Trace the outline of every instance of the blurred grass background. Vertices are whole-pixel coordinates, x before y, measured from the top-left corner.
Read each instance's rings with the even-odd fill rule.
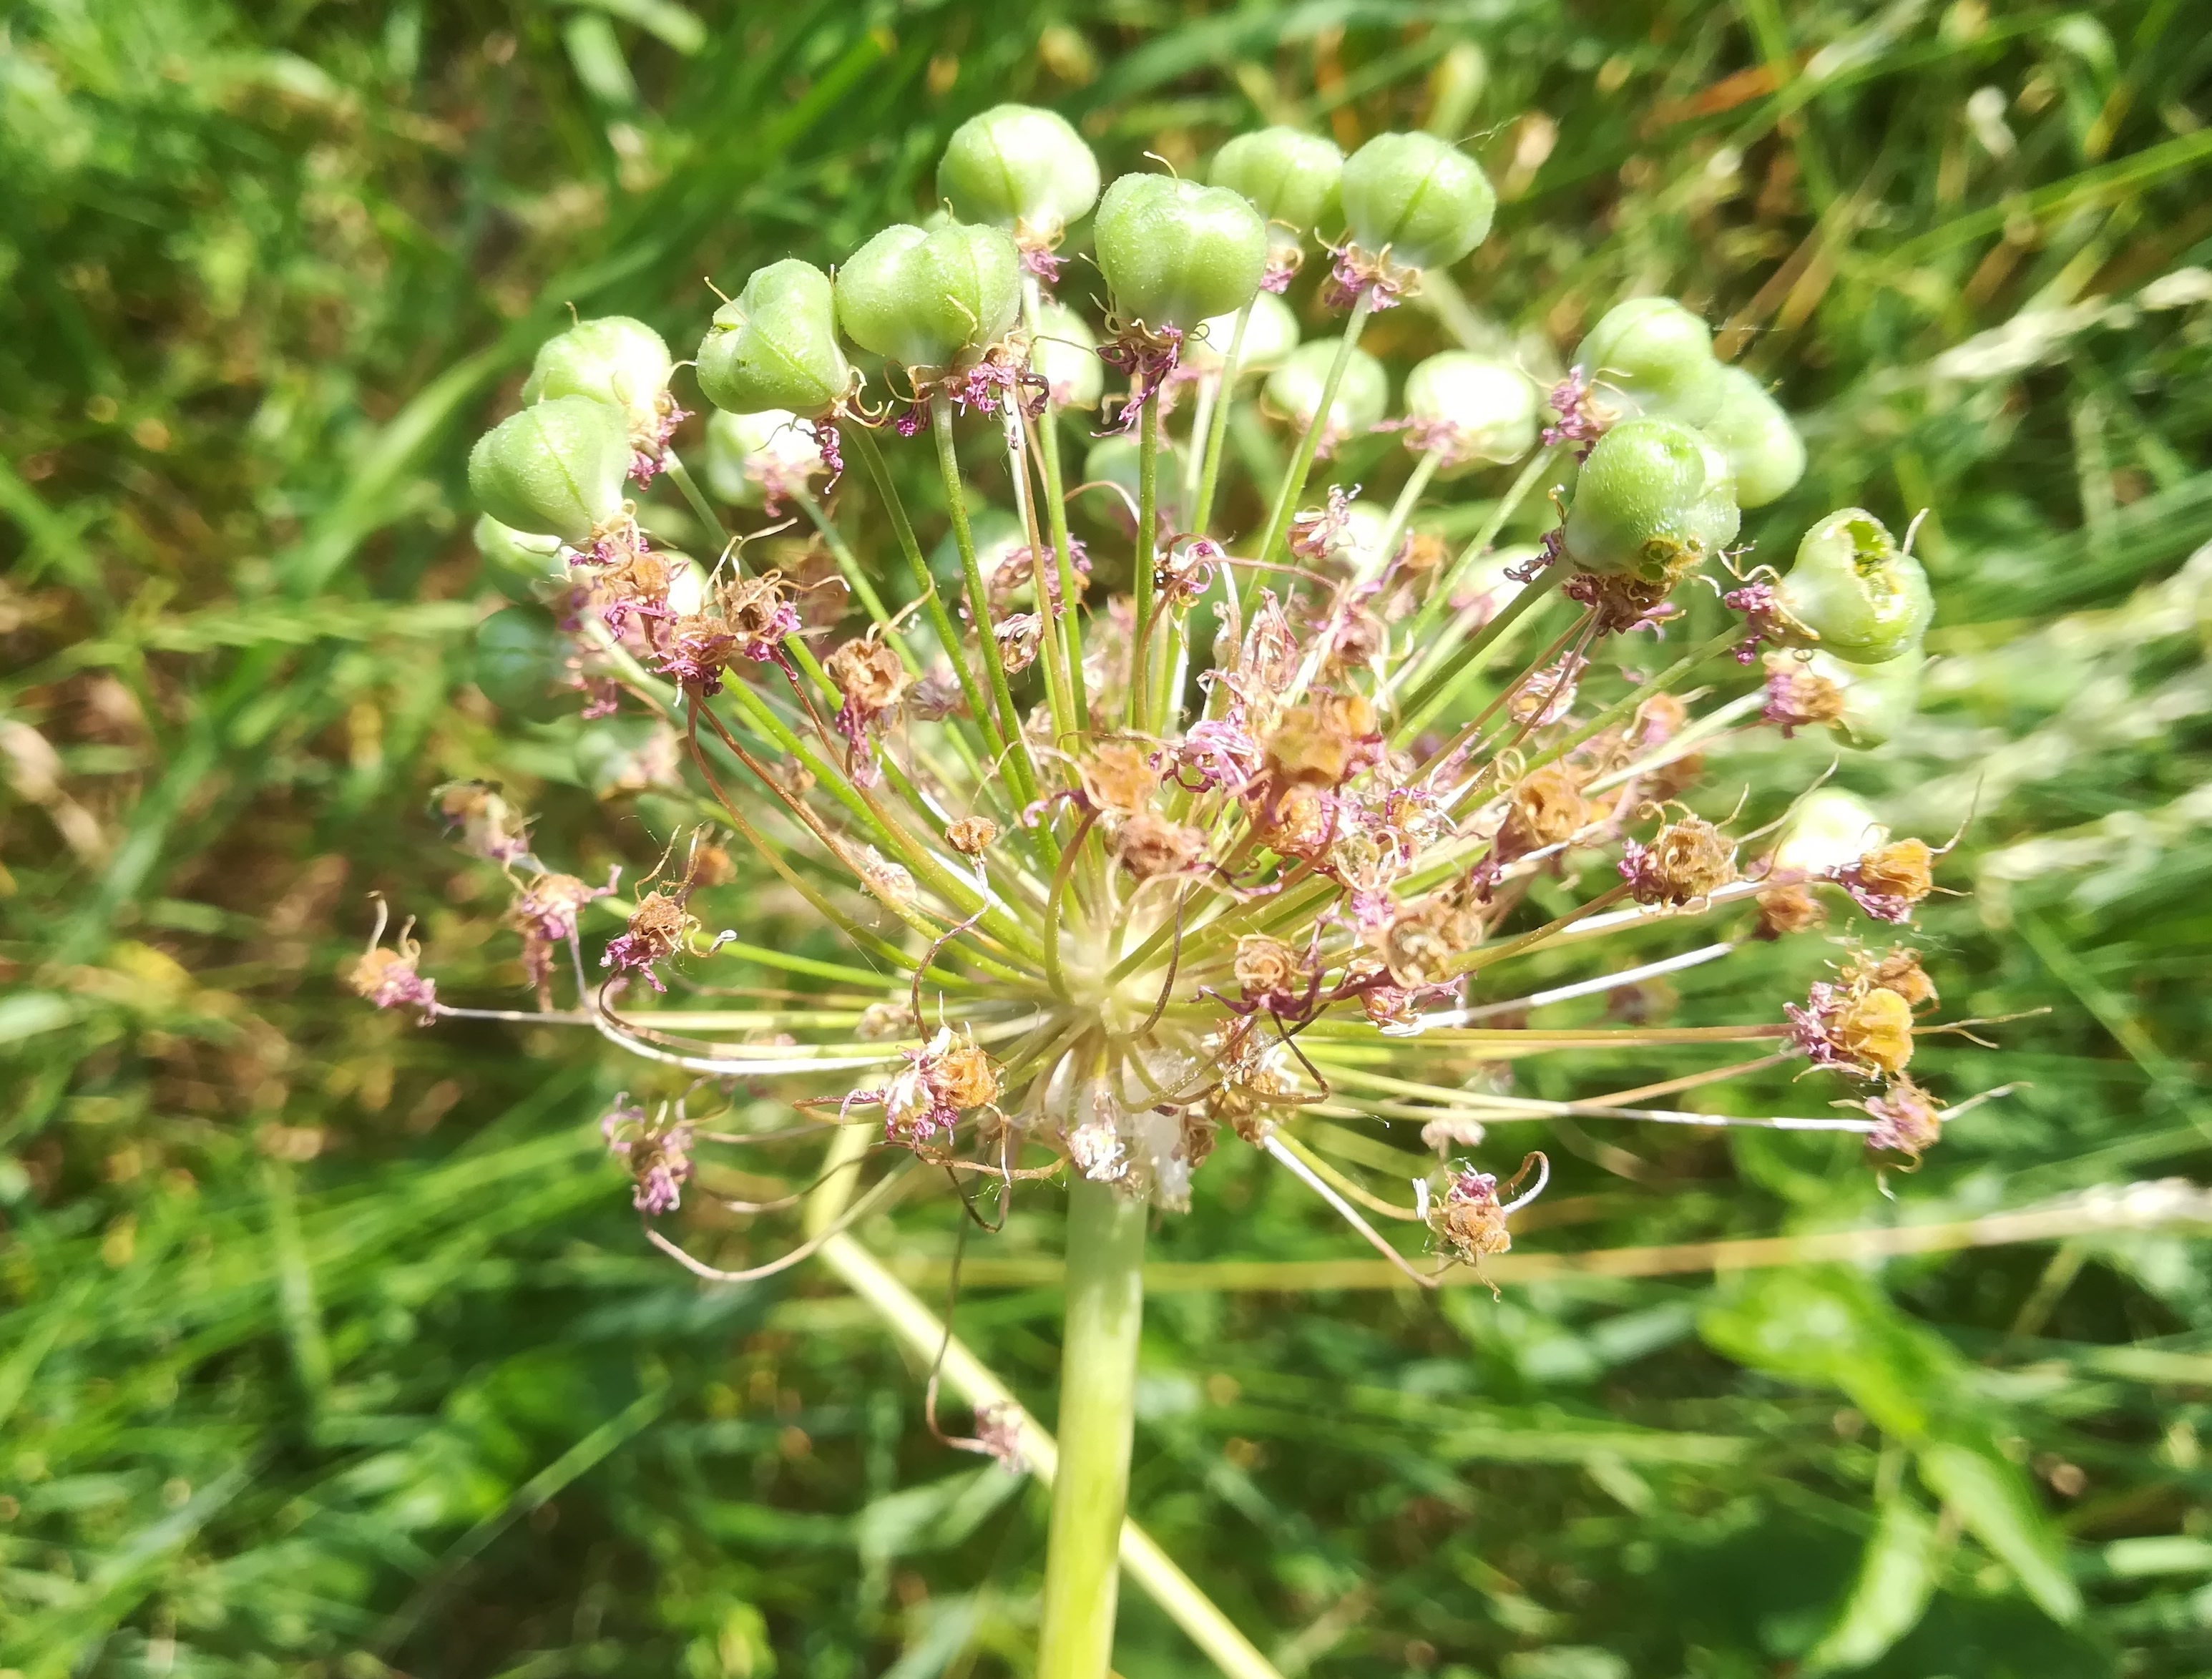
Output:
[[[626,1072],[581,1038],[379,1016],[339,987],[377,888],[423,918],[431,968],[455,994],[513,980],[487,879],[443,846],[422,795],[456,775],[505,781],[580,864],[650,855],[666,821],[548,734],[506,729],[467,682],[469,631],[487,605],[467,539],[461,453],[570,305],[652,320],[684,353],[722,285],[787,252],[825,261],[926,205],[942,139],[969,113],[1010,96],[1066,111],[1117,170],[1152,152],[1184,168],[1258,120],[1323,124],[1344,143],[1413,120],[1466,137],[1502,190],[1499,230],[1460,281],[1476,321],[1560,344],[1624,291],[1684,295],[1805,419],[1814,469],[1766,533],[1850,500],[1899,524],[1923,506],[1942,658],[1917,732],[1843,779],[1933,839],[1972,819],[1923,942],[1955,1012],[2049,1012],[1924,1056],[1952,1095],[2015,1080],[1885,1201],[1844,1141],[1560,1135],[1562,1179],[1516,1251],[1652,1249],[1658,1256],[1419,1300],[1316,1287],[1296,1263],[1349,1255],[1340,1227],[1225,1149],[1158,1253],[1186,1266],[1150,1312],[1135,1512],[1288,1675],[1723,1679],[1852,1667],[1889,1676],[2212,1674],[2212,1271],[2192,1232],[2053,1213],[2039,1242],[1971,1247],[2002,1209],[2212,1167],[2203,1052],[2212,886],[2212,42],[2179,0],[2097,6],[1455,3],[696,5],[620,0],[529,8],[25,0],[0,27],[0,1672],[32,1676],[962,1676],[1024,1670],[1042,1500],[928,1439],[912,1372],[864,1313],[817,1280],[707,1295],[644,1249],[592,1125]],[[1000,1287],[970,1287],[961,1329],[1048,1418],[1056,1294],[1036,1281],[1053,1221],[1036,1208],[1010,1231]],[[1711,1241],[1929,1223],[1954,1231],[1936,1254],[1713,1273]],[[1778,954],[1701,970],[1649,1004],[1772,1012],[1801,977]],[[1206,1670],[1149,1605],[1125,1596],[1122,1672]],[[927,1268],[953,1240],[940,1207],[871,1236]],[[1821,747],[1749,747],[1717,769],[1818,773]]]

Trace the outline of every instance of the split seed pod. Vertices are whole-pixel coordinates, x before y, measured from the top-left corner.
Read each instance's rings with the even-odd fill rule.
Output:
[[[1856,664],[1881,664],[1897,658],[1919,642],[1932,616],[1933,602],[1924,572],[1916,558],[1900,550],[1882,522],[1861,508],[1846,508],[1832,514],[1807,532],[1790,571],[1775,586],[1776,599],[1784,616],[1784,639],[1791,645],[1819,647]]]

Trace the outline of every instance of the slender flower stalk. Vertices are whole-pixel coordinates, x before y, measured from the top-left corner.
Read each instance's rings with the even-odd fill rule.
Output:
[[[610,1116],[606,1134],[653,1243],[706,1279],[748,1280],[821,1253],[900,1322],[907,1312],[846,1244],[854,1219],[925,1182],[949,1183],[979,1224],[1048,1182],[1068,1193],[1060,1433],[1037,1671],[1051,1679],[1103,1679],[1111,1658],[1147,1221],[1190,1205],[1194,1176],[1218,1145],[1244,1146],[1422,1286],[1510,1249],[1514,1216],[1550,1182],[1540,1149],[1476,1163],[1488,1127],[1553,1120],[1849,1132],[1906,1166],[1938,1138],[1946,1111],[1905,1070],[1937,998],[1912,949],[1888,938],[1932,890],[1942,854],[1821,792],[1770,833],[1695,806],[1699,750],[1730,728],[1847,719],[1812,704],[1814,658],[1915,669],[1928,593],[1910,548],[1857,508],[1817,525],[1790,573],[1741,569],[1736,472],[1781,482],[1795,432],[1741,391],[1711,436],[1710,343],[1648,300],[1599,324],[1539,445],[1537,392],[1516,371],[1452,351],[1415,368],[1396,431],[1414,455],[1385,513],[1310,474],[1346,423],[1349,378],[1381,402],[1361,328],[1487,233],[1490,190],[1468,160],[1430,136],[1382,136],[1342,165],[1346,224],[1322,294],[1346,316],[1308,356],[1288,465],[1273,485],[1231,483],[1222,444],[1247,339],[1296,269],[1326,143],[1277,130],[1222,162],[1210,187],[1148,174],[1098,186],[1066,125],[1001,106],[947,155],[947,195],[975,222],[885,229],[830,277],[799,262],[764,269],[714,316],[698,376],[758,456],[708,465],[739,506],[796,502],[840,590],[829,614],[735,540],[710,569],[653,551],[623,484],[662,474],[712,529],[720,516],[670,447],[665,359],[626,328],[560,348],[562,382],[478,444],[471,479],[493,517],[551,553],[537,594],[544,688],[652,719],[669,751],[659,778],[702,813],[626,897],[559,871],[495,789],[443,788],[440,810],[465,848],[507,874],[539,1020],[581,1025],[663,1071],[667,1088]],[[1135,436],[1133,564],[1126,593],[1096,589],[1070,526],[1062,451],[1062,377],[1074,334],[1127,383],[1106,411]],[[1796,999],[1746,1000],[1736,1019],[1680,1026],[1608,1007],[1669,975],[1852,912],[1881,926]],[[703,1259],[684,1213],[709,1149],[773,1160],[829,1142],[798,1246],[771,1250],[773,1201],[739,1246]],[[734,873],[725,837],[854,948],[841,962],[702,922],[702,895]],[[350,977],[362,997],[423,1018],[518,1016],[456,1005],[427,975],[410,926],[386,946],[382,922]],[[1707,1105],[1728,1080],[1805,1062],[1863,1093],[1827,1115],[1753,1115]],[[1060,234],[1092,205],[1112,313],[1096,331],[1046,295]],[[696,1008],[664,995],[740,957],[799,988],[757,1008]],[[957,433],[995,428],[1018,536],[992,548]],[[960,587],[941,593],[896,485],[917,466],[941,485]],[[1429,501],[1477,473],[1513,474],[1455,558],[1423,526]],[[1413,1120],[1437,1153],[1419,1175],[1377,1175],[1359,1128]],[[1226,325],[1226,349],[1182,439],[1172,402],[1186,356]],[[1492,547],[1539,488],[1553,488],[1559,520],[1516,564]],[[1718,634],[1678,637],[1679,599],[1702,576],[1743,616]],[[1591,1068],[1567,1098],[1516,1093],[1514,1065],[1540,1055]],[[486,690],[534,700],[511,624],[481,669]],[[1741,662],[1766,642],[1786,667],[1697,716],[1676,693],[1756,683]],[[722,1129],[742,1091],[784,1099],[795,1122],[765,1132]],[[863,402],[848,340],[899,370],[896,403]],[[874,499],[896,556],[856,543],[845,497]],[[981,1417],[964,1448],[1014,1456],[1022,1430]],[[581,923],[598,903],[624,922],[592,966]],[[1587,457],[1571,498],[1547,482],[1570,447]],[[1217,505],[1265,509],[1256,531],[1214,525]],[[1653,957],[1651,931],[1691,934],[1692,949]]]

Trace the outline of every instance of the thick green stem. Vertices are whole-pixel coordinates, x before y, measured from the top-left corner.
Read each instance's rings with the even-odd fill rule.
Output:
[[[1079,1179],[1070,1186],[1066,1240],[1066,1304],[1060,1387],[1058,1474],[1054,1486],[1036,1679],[1108,1679],[1112,1652],[1118,1585],[1118,1561],[1130,1462],[1147,1206],[1107,1185]]]

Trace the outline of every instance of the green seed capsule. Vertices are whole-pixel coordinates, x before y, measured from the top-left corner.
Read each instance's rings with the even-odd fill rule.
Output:
[[[854,375],[838,342],[833,286],[829,276],[811,265],[793,258],[777,262],[750,275],[738,297],[719,308],[696,355],[696,375],[701,389],[717,407],[738,414],[780,408],[811,418],[826,417],[849,392]]]
[[[1409,419],[1449,430],[1446,453],[1454,467],[1480,462],[1504,463],[1519,459],[1535,446],[1539,429],[1539,393],[1533,381],[1510,364],[1464,351],[1444,351],[1423,361],[1407,377],[1404,405]]]
[[[567,687],[569,650],[549,612],[532,605],[512,605],[491,615],[478,625],[475,638],[473,677],[480,690],[501,711],[529,721],[548,721],[568,710],[573,696]]]
[[[1094,155],[1073,126],[1055,113],[1028,106],[1005,103],[973,117],[956,129],[938,167],[938,192],[962,221],[994,227],[1044,245],[1057,240],[1066,226],[1088,211],[1097,200],[1101,179]]]
[[[885,228],[855,252],[836,275],[835,290],[837,323],[854,343],[908,369],[944,371],[966,366],[1006,336],[1018,315],[1022,293],[1020,257],[1011,236],[996,228],[955,223],[929,232],[904,223]]]
[[[1443,268],[1464,257],[1481,242],[1492,227],[1496,195],[1478,165],[1452,145],[1425,133],[1379,135],[1362,146],[1344,166],[1340,189],[1343,210],[1352,241],[1370,257],[1387,252],[1394,264],[1410,268]]]
[[[708,419],[706,474],[713,493],[732,506],[762,508],[773,494],[780,501],[784,494],[802,488],[807,478],[827,471],[811,426],[788,411],[771,410],[743,415],[718,411]]]
[[[1802,478],[1808,460],[1803,442],[1791,420],[1756,379],[1740,367],[1721,367],[1722,390],[1717,409],[1700,429],[1729,459],[1736,480],[1739,504],[1747,509],[1765,506],[1788,492]]]
[[[1820,647],[1855,664],[1881,664],[1899,657],[1920,640],[1932,616],[1933,602],[1924,573],[1917,559],[1901,551],[1881,522],[1861,508],[1846,508],[1829,515],[1806,533],[1790,571],[1775,586],[1776,599],[1791,630],[1784,637],[1791,645]]]
[[[1236,312],[1257,293],[1265,267],[1267,243],[1264,221],[1243,195],[1164,175],[1125,174],[1107,187],[1094,219],[1093,245],[1116,313],[1124,322],[1188,332],[1209,317]]]
[[[1215,155],[1208,174],[1211,186],[1237,192],[1249,199],[1285,242],[1293,243],[1334,213],[1345,161],[1341,149],[1327,138],[1280,125],[1239,136],[1227,142]]]
[[[1238,374],[1269,372],[1280,365],[1297,346],[1301,331],[1295,313],[1280,297],[1262,289],[1253,297],[1238,362]],[[1223,365],[1236,335],[1237,314],[1232,313],[1205,320],[1203,336],[1194,335],[1183,346],[1182,359],[1184,365],[1205,370]]]
[[[470,490],[483,508],[501,522],[526,533],[556,537],[574,546],[588,542],[594,528],[619,512],[623,503],[623,483],[631,461],[631,445],[621,411],[605,401],[567,395],[540,401],[505,420],[478,441],[469,457]]]
[[[1338,339],[1316,339],[1298,346],[1269,377],[1264,390],[1267,405],[1301,431],[1311,423],[1340,345]],[[1388,399],[1388,378],[1379,361],[1355,347],[1345,369],[1326,425],[1328,434],[1341,437],[1365,431],[1382,419]]]
[[[1723,392],[1722,365],[1713,357],[1711,331],[1704,320],[1673,299],[1640,296],[1616,305],[1587,333],[1575,356],[1575,371],[1590,384],[1596,405],[1620,417],[1654,417],[1702,426],[1716,411]]]
[[[558,557],[561,545],[558,538],[516,531],[485,514],[477,520],[471,534],[489,580],[507,598],[520,604],[535,601],[534,585],[564,574],[567,568]]]
[[[1913,642],[1890,660],[1875,664],[1856,664],[1817,649],[1811,657],[1810,670],[1836,684],[1843,697],[1843,714],[1831,727],[1831,733],[1844,744],[1858,750],[1869,750],[1886,745],[1909,724],[1917,710],[1926,658],[1922,642]]]
[[[1583,464],[1574,490],[1565,532],[1566,553],[1581,569],[1602,575],[1630,575],[1649,582],[1672,581],[1694,563],[1725,547],[1738,532],[1739,513],[1725,458],[1695,430],[1669,419],[1627,420],[1606,432]]]
[[[588,397],[622,409],[630,434],[638,437],[656,435],[663,413],[662,401],[673,370],[670,351],[660,336],[641,321],[619,316],[584,320],[542,344],[520,395],[525,404],[570,396]]]
[[[1093,408],[1104,392],[1104,366],[1097,355],[1097,338],[1089,325],[1076,311],[1056,301],[1045,301],[1036,313],[1032,368],[1045,380],[1054,400],[1063,407]]]

